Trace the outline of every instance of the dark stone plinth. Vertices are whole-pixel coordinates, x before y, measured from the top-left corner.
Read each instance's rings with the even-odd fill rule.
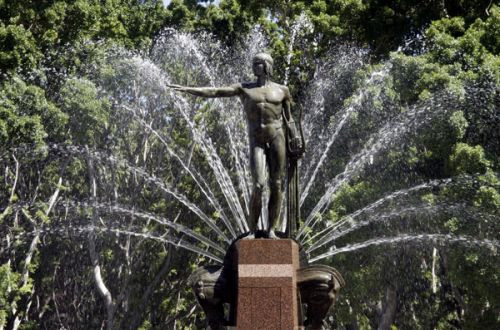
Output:
[[[273,240],[269,239],[253,239],[251,240],[240,240],[237,244],[236,249],[237,271],[238,277],[237,320],[236,324],[238,330],[269,329],[296,329],[299,325],[299,314],[297,298],[297,271],[299,267],[299,249],[297,243],[290,239]]]

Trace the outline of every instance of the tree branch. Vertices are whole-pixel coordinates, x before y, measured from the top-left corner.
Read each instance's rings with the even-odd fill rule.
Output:
[[[35,229],[35,235],[32,240],[27,254],[25,259],[22,273],[21,278],[21,287],[25,287],[28,283],[29,277],[29,270],[34,253],[36,252],[37,246],[40,241],[41,229],[37,224],[35,219],[33,219],[26,209],[22,209],[22,212],[29,221],[32,222]],[[62,177],[59,177],[58,183],[56,188],[53,194],[49,200],[49,204],[47,209],[45,212],[45,216],[49,215],[56,201],[59,194],[62,183]],[[25,312],[26,319],[31,305],[31,299],[35,290],[32,287]],[[21,320],[18,313],[15,318],[13,328],[15,330],[20,326]]]
[[[90,231],[88,236],[89,246],[89,252],[93,269],[93,275],[97,290],[104,300],[107,313],[107,329],[112,330],[113,326],[115,309],[111,292],[108,290],[101,273],[101,268],[100,268],[98,255],[96,251],[95,235],[95,231]],[[91,188],[91,204],[94,206],[97,200],[97,187],[94,168],[89,156],[88,165]],[[92,213],[92,225],[95,227],[98,221],[98,217],[97,208],[93,206]]]
[[[132,318],[132,320],[130,323],[130,329],[135,329],[139,327],[141,322],[141,317],[146,307],[148,301],[151,295],[156,287],[163,278],[166,273],[171,267],[172,253],[172,247],[173,246],[169,245],[168,252],[162,265],[155,277],[146,288],[141,298],[137,309]]]

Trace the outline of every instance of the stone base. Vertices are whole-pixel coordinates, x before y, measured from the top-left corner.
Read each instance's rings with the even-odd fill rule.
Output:
[[[346,284],[339,272],[334,268],[324,265],[309,265],[303,251],[299,249],[297,243],[289,239],[239,239],[231,245],[226,254],[223,265],[206,265],[199,268],[192,273],[188,280],[198,302],[205,312],[208,330],[236,329],[240,330],[291,329],[303,329],[303,325],[310,330],[321,330],[328,312],[338,296],[341,288]],[[299,251],[302,251],[302,259],[299,267]]]
[[[275,240],[271,239],[254,239],[244,240],[238,241],[236,248],[236,261],[238,278],[237,321],[237,330],[299,329],[299,309],[297,295],[297,271],[299,267],[299,251],[297,243],[290,239]]]

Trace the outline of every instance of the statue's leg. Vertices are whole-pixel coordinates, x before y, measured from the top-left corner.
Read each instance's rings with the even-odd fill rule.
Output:
[[[250,163],[253,180],[253,190],[250,205],[250,209],[249,226],[252,233],[256,231],[259,217],[260,217],[262,205],[262,195],[265,185],[265,155],[264,150],[262,147],[255,145],[251,145],[250,152]]]
[[[285,140],[284,135],[282,130],[278,130],[278,133],[273,140],[270,146],[269,159],[268,159],[270,179],[270,196],[268,208],[269,212],[269,234],[273,236],[279,219],[281,206],[284,187],[283,182],[285,171],[286,157]]]

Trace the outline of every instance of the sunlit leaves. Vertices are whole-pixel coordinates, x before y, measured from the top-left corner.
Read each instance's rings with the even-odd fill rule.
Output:
[[[108,119],[107,104],[98,98],[96,87],[92,82],[80,79],[69,79],[61,90],[61,107],[69,116],[70,134],[74,137],[74,142],[80,145],[93,145],[102,137],[104,130],[109,126]]]

